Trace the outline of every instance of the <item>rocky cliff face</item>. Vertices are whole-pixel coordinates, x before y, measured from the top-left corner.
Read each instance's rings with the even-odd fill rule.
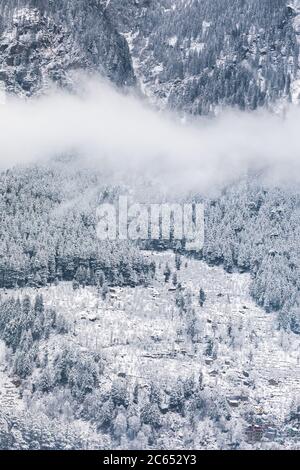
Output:
[[[98,72],[119,86],[135,84],[135,78],[128,46],[126,40],[120,35],[112,24],[102,4],[95,0],[27,1],[4,0],[0,2],[0,80],[9,93],[27,96],[43,92],[54,84],[65,87],[72,87],[74,80],[75,72],[79,70]]]

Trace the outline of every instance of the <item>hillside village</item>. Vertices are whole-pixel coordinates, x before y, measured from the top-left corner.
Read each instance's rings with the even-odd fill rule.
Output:
[[[290,439],[294,447],[300,435],[299,403],[300,389],[300,336],[277,329],[273,314],[267,314],[253,303],[248,292],[250,279],[248,274],[228,274],[221,269],[207,266],[204,262],[190,258],[182,257],[179,262],[173,252],[147,253],[145,255],[156,262],[157,272],[153,285],[146,287],[112,287],[104,300],[97,292],[96,288],[87,287],[74,290],[71,283],[63,283],[39,289],[46,308],[53,308],[64,316],[68,325],[68,332],[63,338],[67,343],[78,346],[82,353],[89,352],[100,355],[104,367],[98,385],[101,390],[108,390],[114,380],[126,381],[131,394],[138,393],[140,402],[146,401],[153,382],[165,391],[161,393],[159,409],[164,419],[171,416],[174,421],[174,434],[162,435],[158,432],[158,442],[186,447],[186,419],[171,412],[170,398],[178,380],[183,382],[192,379],[208,398],[217,395],[230,423],[230,439],[226,429],[223,447],[237,446],[234,436],[241,432],[243,436],[242,446],[260,448],[273,444],[286,446]],[[61,335],[51,334],[47,340],[41,341],[39,355],[47,354],[49,362],[54,361],[55,355],[61,347]],[[35,382],[39,380],[39,371],[35,370],[32,376],[17,384],[23,397],[30,393]],[[0,402],[9,405],[9,397],[15,393],[7,378]],[[14,296],[36,295],[35,289],[25,288],[14,292]],[[180,305],[181,295],[189,297],[188,310],[184,311]],[[216,437],[211,436],[205,446],[214,448]],[[166,282],[166,265],[171,269],[170,279]],[[205,293],[205,300],[199,302],[199,289]],[[192,445],[202,446],[200,437]],[[1,298],[11,294],[2,290]]]

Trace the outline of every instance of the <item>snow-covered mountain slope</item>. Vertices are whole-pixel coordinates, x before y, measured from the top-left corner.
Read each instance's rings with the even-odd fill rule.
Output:
[[[176,272],[175,255],[171,252],[145,253],[158,265],[157,276],[152,286],[135,288],[111,288],[106,299],[100,298],[95,287],[80,288],[74,291],[70,282],[40,289],[46,307],[58,312],[65,318],[68,328],[63,335],[54,331],[40,342],[36,362],[45,367],[34,366],[32,375],[21,381],[20,390],[26,399],[26,413],[41,411],[55,423],[72,416],[72,408],[77,420],[83,418],[87,429],[85,445],[93,449],[93,427],[97,429],[98,445],[103,448],[103,432],[110,447],[116,448],[212,449],[244,448],[248,449],[281,448],[299,448],[300,428],[294,411],[300,391],[299,336],[277,329],[273,318],[255,305],[249,295],[249,274],[226,274],[222,269],[208,266],[201,261],[184,258],[177,276],[185,300],[189,302],[191,309],[184,313],[178,301],[179,289],[175,293],[173,284],[163,282],[165,262]],[[77,382],[74,364],[70,385],[51,386],[53,377],[77,349],[83,354],[93,354],[103,366],[92,391],[89,387],[89,368],[81,372],[83,379],[80,384],[86,396],[83,402],[77,394],[70,395],[67,388]],[[16,298],[35,297],[35,289],[26,288],[12,292]],[[199,305],[199,286],[206,292],[206,300],[203,306]],[[8,397],[17,393],[6,378]],[[3,411],[11,405],[4,388]],[[63,362],[58,359],[62,351],[68,351]],[[122,440],[120,443],[118,428],[121,419]],[[60,400],[60,393],[64,393],[65,400]]]
[[[254,109],[260,106],[271,106],[276,100],[283,98],[290,101],[295,94],[295,85],[290,85],[297,78],[299,49],[295,30],[297,10],[285,0],[254,0],[250,1],[236,0],[177,0],[143,1],[127,0],[125,8],[116,0],[111,0],[108,6],[113,21],[117,21],[130,45],[136,73],[140,81],[142,90],[155,102],[164,106],[183,110],[197,114],[207,114],[221,107],[228,106],[236,106],[242,109]],[[124,8],[130,11],[130,15],[124,15]]]
[[[102,4],[95,0],[68,0],[49,2],[26,0],[19,1],[9,0],[2,0],[0,4],[0,81],[7,91],[22,96],[29,96],[44,91],[54,83],[66,87],[71,87],[74,79],[74,72],[80,70],[98,72],[118,85],[133,85],[135,81],[129,50],[126,41],[116,30],[109,19]]]

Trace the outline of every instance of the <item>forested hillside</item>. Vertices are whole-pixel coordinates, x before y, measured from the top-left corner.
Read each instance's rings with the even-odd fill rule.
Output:
[[[299,76],[299,32],[295,26],[295,18],[300,12],[284,0],[145,0],[138,2],[134,0],[104,2],[95,0],[58,1],[26,0],[2,0],[0,4],[0,79],[8,92],[26,96],[43,92],[54,84],[73,89],[76,82],[76,72],[81,70],[97,72],[121,86],[135,86],[135,73],[142,91],[159,105],[196,114],[211,114],[226,106],[251,109],[263,106],[273,107],[282,97],[285,101],[298,100],[298,92],[293,85]]]
[[[227,272],[250,272],[252,278],[250,293],[257,303],[264,308],[267,313],[273,313],[275,321],[277,313],[280,327],[284,329],[291,329],[295,334],[300,334],[300,252],[299,247],[300,225],[300,196],[299,191],[295,186],[290,188],[264,183],[261,178],[251,177],[226,187],[217,197],[212,199],[201,196],[195,196],[193,200],[205,203],[205,241],[201,255],[206,262],[213,266],[222,265]],[[184,243],[151,240],[146,243],[146,248],[159,250],[170,249],[185,252]],[[199,258],[199,253],[188,253],[189,256],[195,256]]]
[[[251,293],[257,303],[265,308],[267,312],[275,311],[280,312],[280,322],[283,327],[291,326],[294,332],[300,334],[300,252],[299,248],[300,226],[300,198],[299,191],[291,189],[274,188],[252,180],[227,188],[219,199],[210,202],[207,212],[206,229],[206,240],[204,248],[204,257],[210,263],[223,264],[226,270],[231,271],[237,267],[241,272],[250,271],[253,278],[251,289]]]
[[[94,284],[107,282],[112,285],[130,284],[134,285],[146,283],[153,276],[154,269],[142,256],[137,248],[125,242],[100,242],[96,236],[96,208],[98,203],[108,200],[118,193],[118,188],[108,187],[98,174],[91,170],[70,169],[67,165],[60,164],[47,167],[16,168],[1,172],[0,177],[0,212],[1,216],[0,239],[0,287],[14,288],[26,285],[41,286],[61,280],[77,281],[81,285]]]
[[[201,261],[177,256],[170,252],[146,254],[159,266],[152,287],[112,288],[107,298],[100,297],[95,286],[73,290],[70,284],[42,287],[38,293],[30,287],[0,294],[0,304],[0,448],[19,449],[205,449],[243,449],[298,448],[300,431],[298,418],[300,409],[299,337],[288,331],[279,331],[274,316],[268,315],[251,301],[248,290],[249,274],[228,274],[220,267],[211,267]],[[173,275],[166,282],[166,263]]]
[[[259,173],[253,168],[273,164],[287,175],[294,171],[299,153],[293,105],[300,104],[300,0],[94,0],[0,0],[0,121],[8,126],[0,151],[0,449],[46,450],[61,449],[299,449],[300,435],[300,193],[298,184],[271,181],[269,167]],[[205,203],[205,237],[203,249],[188,251],[185,239],[174,240],[175,215],[170,215],[171,239],[148,240],[100,240],[97,236],[97,209],[101,203],[118,204],[119,196],[128,196],[129,204]],[[86,82],[103,93],[84,94]],[[258,115],[263,127],[252,125]],[[52,127],[61,110],[60,104],[67,107]],[[278,110],[283,118],[274,124]],[[280,134],[273,142],[273,128]],[[271,139],[270,145],[260,145],[261,141]],[[210,188],[210,181],[223,182]]]

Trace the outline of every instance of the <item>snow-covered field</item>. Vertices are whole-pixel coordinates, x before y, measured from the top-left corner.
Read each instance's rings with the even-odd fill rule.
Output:
[[[177,272],[178,280],[186,289],[191,291],[198,322],[199,333],[197,342],[192,342],[184,332],[185,318],[180,314],[175,302],[176,293],[172,289],[172,284],[164,282],[163,273],[166,263],[175,271],[174,253],[154,253],[146,255],[153,257],[158,267],[157,278],[152,287],[126,288],[112,288],[108,299],[104,301],[98,296],[95,288],[87,287],[74,291],[71,284],[67,283],[41,289],[46,306],[53,306],[67,317],[71,325],[68,340],[79,344],[83,348],[101,352],[106,364],[103,381],[111,380],[119,374],[125,374],[132,384],[145,384],[154,379],[168,387],[178,378],[203,375],[203,383],[208,390],[217,390],[220,395],[226,398],[233,417],[237,418],[247,411],[277,426],[281,425],[291,409],[292,402],[300,396],[300,336],[278,331],[275,314],[267,314],[253,303],[249,295],[250,277],[246,274],[228,274],[220,268],[209,267],[202,261],[184,258],[181,269]],[[205,290],[207,300],[202,308],[198,301],[200,287]],[[213,359],[205,353],[209,340],[213,344],[215,353]],[[33,289],[18,290],[17,295],[36,294]],[[55,350],[55,335],[51,340]]]

